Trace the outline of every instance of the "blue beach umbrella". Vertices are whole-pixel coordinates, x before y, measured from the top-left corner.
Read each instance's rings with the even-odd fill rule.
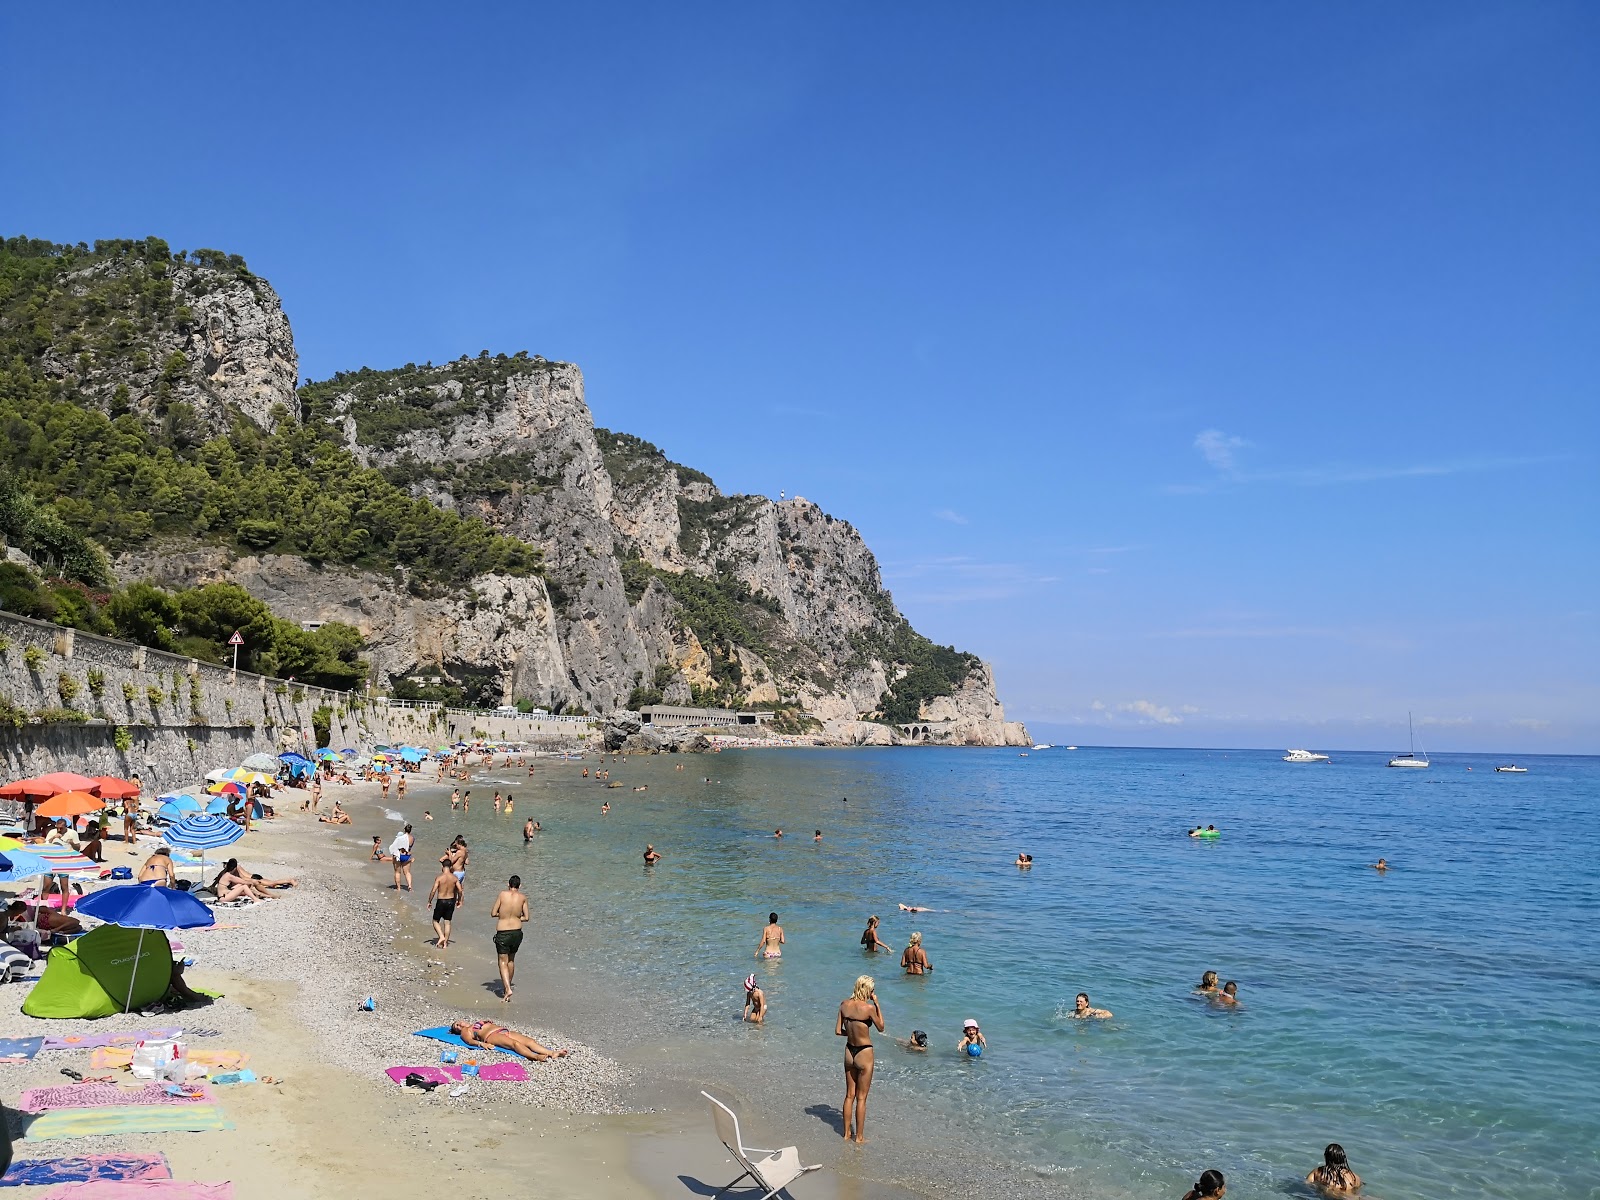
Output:
[[[175,846],[203,851],[231,845],[245,835],[242,826],[219,814],[200,813],[189,815],[166,830],[166,840]]]
[[[409,746],[401,747],[400,753],[400,757],[406,762],[415,764],[421,762],[426,756],[426,751],[419,748]]]
[[[204,927],[215,924],[214,913],[197,898],[185,892],[158,886],[151,881],[107,888],[85,897],[78,906],[79,915],[86,914],[106,923],[141,930],[124,1010],[130,1007],[142,950],[145,931]]]
[[[0,872],[0,882],[12,883],[52,873],[52,867],[47,859],[30,851],[13,849],[6,851],[1,855],[8,863]]]

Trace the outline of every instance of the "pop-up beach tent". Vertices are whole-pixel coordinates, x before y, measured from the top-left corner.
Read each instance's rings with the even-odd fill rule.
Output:
[[[171,980],[172,950],[165,933],[152,936],[148,931],[107,924],[49,952],[44,972],[21,1006],[25,1014],[41,1018],[75,1019],[98,1018],[150,1006],[164,996]]]

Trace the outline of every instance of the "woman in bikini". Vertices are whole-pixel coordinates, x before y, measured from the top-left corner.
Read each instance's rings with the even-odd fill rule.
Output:
[[[781,958],[783,945],[786,941],[783,929],[778,923],[778,914],[773,912],[769,914],[769,923],[764,929],[755,954],[756,958],[773,959]]]
[[[875,992],[875,982],[871,976],[863,975],[857,979],[851,998],[841,1003],[836,1021],[836,1035],[847,1039],[844,1061],[846,1088],[843,1110],[843,1137],[859,1144],[865,1144],[864,1127],[867,1100],[874,1070],[874,1053],[871,1038],[872,1027],[884,1032],[884,1019]]]
[[[492,1020],[462,1021],[452,1023],[449,1029],[470,1047],[492,1048],[507,1050],[533,1061],[544,1061],[567,1056],[570,1052],[566,1050],[552,1051],[530,1036],[518,1033]]]

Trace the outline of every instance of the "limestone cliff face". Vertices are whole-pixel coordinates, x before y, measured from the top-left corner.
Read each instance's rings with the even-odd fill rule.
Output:
[[[551,631],[492,658],[508,694],[602,712],[645,700],[799,707],[841,740],[899,740],[902,735],[880,722],[857,728],[907,670],[891,651],[910,634],[883,585],[876,560],[853,527],[800,497],[779,503],[758,496],[725,496],[703,474],[671,462],[647,442],[594,427],[577,366],[518,358],[408,368],[389,380],[369,374],[317,386],[306,417],[330,422],[365,463],[392,471],[434,501],[474,515],[543,549],[552,614]],[[941,724],[940,740],[965,744],[1006,744],[1022,735],[1007,729],[988,669],[974,660],[939,708],[906,715]]]
[[[80,296],[92,292],[102,304],[109,300],[129,344],[126,355],[74,354],[68,341],[43,354],[39,364],[44,374],[69,382],[102,407],[157,419],[178,403],[190,407],[204,437],[228,432],[231,406],[267,430],[272,427],[274,405],[292,413],[297,409],[298,360],[291,329],[277,293],[263,280],[238,268],[190,263],[127,264],[115,261],[97,263],[66,275],[62,286]]]

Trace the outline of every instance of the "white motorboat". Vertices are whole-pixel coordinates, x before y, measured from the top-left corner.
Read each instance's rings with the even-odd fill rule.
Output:
[[[1527,773],[1527,768],[1518,766],[1514,764],[1500,765],[1495,768],[1496,773]]]
[[[1036,744],[1031,747],[1031,749],[1036,751],[1047,750],[1053,748],[1053,744]]]
[[[1069,751],[1075,751],[1079,748],[1075,745],[1070,745],[1065,748]]]
[[[1328,755],[1313,752],[1303,749],[1290,749],[1283,758],[1283,761],[1293,763],[1303,763],[1326,762],[1332,761]]]
[[[1410,735],[1411,748],[1407,752],[1396,755],[1390,759],[1387,765],[1391,767],[1406,768],[1428,768],[1430,764],[1424,749],[1419,756],[1416,750],[1413,725],[1410,713],[1408,711],[1408,731]]]

